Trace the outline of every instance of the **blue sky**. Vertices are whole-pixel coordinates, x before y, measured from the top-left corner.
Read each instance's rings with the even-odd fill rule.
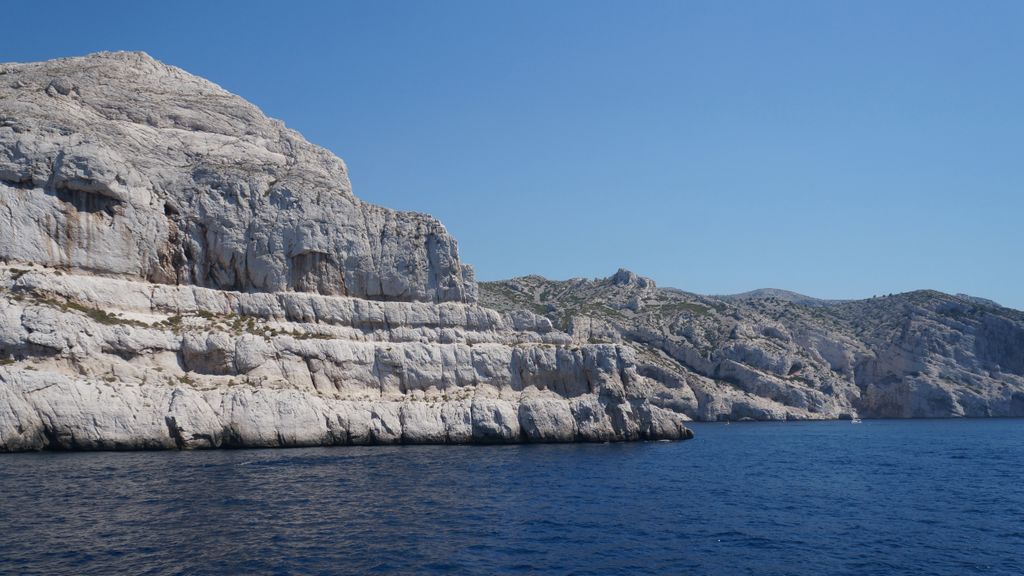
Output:
[[[105,2],[23,2],[6,4],[0,61],[29,61],[106,50],[140,50],[218,83],[346,159],[357,196],[389,207],[428,212],[440,218],[459,241],[462,256],[486,280],[536,273],[555,278],[608,276],[622,265],[666,285],[703,293],[729,293],[774,286],[828,298],[860,297],[925,288],[972,293],[1024,310],[1024,73],[1024,2],[861,1],[679,1],[611,2],[589,1],[309,2]]]

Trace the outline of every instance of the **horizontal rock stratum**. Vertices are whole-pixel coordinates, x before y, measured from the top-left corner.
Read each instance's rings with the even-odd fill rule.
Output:
[[[554,281],[537,276],[480,284],[481,303],[505,311],[525,309],[545,316],[579,343],[608,343],[632,348],[639,373],[656,382],[649,400],[656,405],[682,413],[695,420],[774,420],[848,418],[979,417],[1024,417],[1024,313],[983,299],[924,290],[863,300],[826,301],[780,290],[761,290],[733,296],[704,296],[656,286],[654,282],[623,269],[607,279]]]
[[[344,162],[220,87],[139,53],[100,53],[84,57],[25,64],[0,64],[0,373],[0,450],[255,447],[349,444],[602,441],[688,438],[684,414],[649,402],[658,382],[640,373],[633,348],[622,344],[580,344],[531,311],[501,313],[475,304],[478,289],[471,268],[460,262],[456,243],[435,218],[366,204],[353,196]]]

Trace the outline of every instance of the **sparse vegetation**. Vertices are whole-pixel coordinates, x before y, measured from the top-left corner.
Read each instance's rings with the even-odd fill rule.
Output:
[[[72,300],[66,300],[62,301],[43,296],[35,298],[38,303],[54,307],[66,312],[78,312],[98,323],[106,325],[127,325],[145,327],[149,327],[144,323],[119,316],[100,309],[88,306]]]
[[[86,306],[73,301],[68,301],[60,305],[64,310],[72,310],[80,312],[84,314],[92,320],[102,324],[111,325],[132,325],[146,327],[144,323],[124,318],[118,316],[99,309]]]
[[[706,315],[710,313],[710,308],[700,304],[689,302],[672,302],[652,305],[649,308],[656,310],[660,313],[670,315],[676,315],[684,312],[697,315]]]
[[[293,330],[287,332],[288,334],[297,339],[303,340],[308,339],[313,339],[330,340],[337,338],[334,335],[325,333],[307,332],[300,332]]]
[[[178,314],[170,316],[160,323],[174,329],[180,328],[182,324],[183,317]]]

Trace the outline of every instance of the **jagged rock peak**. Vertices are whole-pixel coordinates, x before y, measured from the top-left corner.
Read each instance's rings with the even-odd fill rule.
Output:
[[[640,276],[633,272],[625,268],[619,268],[617,272],[608,279],[614,284],[621,286],[634,286],[640,288],[655,288],[656,284],[652,279]]]
[[[0,258],[104,275],[249,292],[295,291],[399,301],[474,301],[477,293],[472,270],[459,261],[457,244],[440,223],[429,215],[395,211],[365,203],[353,196],[345,163],[327,150],[309,143],[280,121],[269,119],[254,105],[208,81],[138,52],[106,52],[37,63],[0,65],[0,194],[0,212],[8,215],[0,229]]]

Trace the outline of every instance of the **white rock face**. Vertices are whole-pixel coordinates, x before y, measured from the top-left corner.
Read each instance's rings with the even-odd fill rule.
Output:
[[[361,202],[352,195],[346,167],[340,159],[265,116],[255,106],[209,82],[139,53],[106,53],[49,62],[0,65],[0,258],[165,283],[183,283],[239,291],[295,291],[403,301],[474,301],[472,271],[459,262],[456,243],[439,222],[426,215],[393,211]]]
[[[0,450],[188,448],[410,443],[558,442],[688,438],[685,416],[647,401],[654,382],[639,373],[632,349],[615,344],[579,345],[541,316],[524,311],[505,315],[474,304],[477,290],[471,269],[459,261],[456,242],[428,215],[396,212],[364,203],[352,196],[344,163],[215,85],[137,53],[106,53],[42,63],[0,65],[0,261],[0,405]]]
[[[982,299],[923,291],[861,301],[824,301],[781,290],[761,290],[729,297],[709,297],[656,287],[653,282],[623,269],[605,279],[554,281],[532,276],[481,285],[481,303],[506,312],[528,309],[543,313],[555,324],[566,329],[578,343],[606,342],[633,349],[638,371],[653,385],[645,395],[655,405],[681,412],[695,420],[792,420],[852,417],[1024,417],[1024,313]]]
[[[540,332],[517,331],[497,312],[474,305],[388,302],[294,293],[242,293],[68,274],[44,268],[29,269],[0,267],[0,350],[7,359],[0,369],[0,449],[9,450],[52,448],[75,449],[183,448],[238,446],[304,446],[329,444],[555,442],[687,438],[681,415],[649,405],[646,396],[651,383],[638,374],[631,349],[615,345],[572,346],[568,336],[539,321]]]

